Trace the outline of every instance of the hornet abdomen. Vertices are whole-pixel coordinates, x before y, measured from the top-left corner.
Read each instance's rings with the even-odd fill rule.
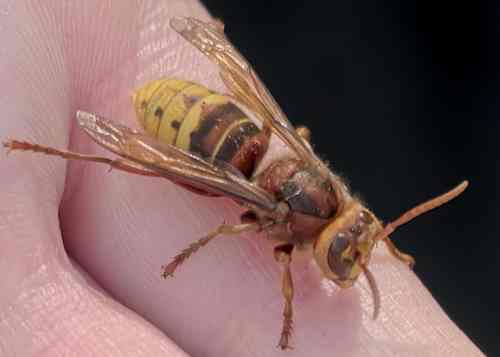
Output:
[[[175,79],[162,79],[149,82],[135,92],[133,96],[134,107],[139,121],[145,132],[161,142],[172,145],[195,154],[216,165],[222,162],[231,164],[243,173],[247,177],[251,176],[257,164],[267,149],[269,138],[247,116],[244,112],[233,103],[229,97],[214,92],[198,84],[187,81]]]

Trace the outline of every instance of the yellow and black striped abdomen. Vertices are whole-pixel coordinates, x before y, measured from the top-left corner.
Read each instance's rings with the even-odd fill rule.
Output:
[[[134,93],[133,100],[136,113],[141,125],[148,134],[160,141],[194,153],[211,162],[221,161],[231,163],[247,176],[251,175],[256,161],[261,157],[267,146],[259,135],[261,131],[228,97],[214,92],[198,84],[178,79],[160,79],[148,83]]]

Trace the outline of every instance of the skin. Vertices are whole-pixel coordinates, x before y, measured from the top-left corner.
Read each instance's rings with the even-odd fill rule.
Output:
[[[160,267],[189,243],[224,221],[237,224],[240,211],[228,200],[197,196],[160,179],[130,175],[95,164],[72,162],[31,154],[0,152],[0,282],[0,356],[118,356],[225,356],[280,356],[285,354],[276,348],[282,321],[281,271],[272,254],[273,244],[260,236],[248,235],[216,239],[180,268],[173,279],[165,281],[160,278]],[[3,1],[0,15],[2,52],[0,57],[1,103],[0,139],[19,138],[81,152],[113,156],[94,144],[75,125],[74,114],[77,109],[95,112],[135,127],[130,96],[131,89],[147,80],[167,75],[193,80],[221,90],[215,67],[167,28],[168,18],[173,15],[189,15],[207,19],[207,12],[195,1],[70,1]],[[294,254],[291,267],[295,285],[293,349],[286,356],[478,356],[483,355],[449,319],[414,274],[403,264],[390,257],[382,244],[375,251],[370,267],[378,282],[383,305],[377,322],[371,320],[372,300],[363,277],[354,288],[342,291],[323,278],[308,254]]]

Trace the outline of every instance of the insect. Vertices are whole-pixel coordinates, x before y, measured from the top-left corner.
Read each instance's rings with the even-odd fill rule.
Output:
[[[373,318],[377,317],[380,307],[379,293],[375,279],[368,267],[372,250],[378,242],[384,242],[393,257],[412,267],[415,259],[398,250],[389,237],[394,230],[416,217],[449,201],[463,192],[469,183],[465,181],[450,191],[412,208],[397,219],[385,225],[357,198],[353,196],[341,179],[322,161],[317,157],[309,142],[309,131],[305,128],[294,128],[249,64],[224,35],[222,24],[205,22],[192,18],[173,18],[170,23],[172,28],[211,60],[216,63],[229,94],[218,94],[198,84],[178,79],[161,79],[149,82],[135,92],[132,103],[144,132],[140,132],[90,113],[79,111],[77,117],[79,125],[97,143],[121,157],[114,159],[71,152],[17,140],[11,140],[3,143],[8,149],[39,152],[68,159],[85,160],[107,164],[116,169],[136,174],[166,178],[199,194],[229,197],[246,209],[239,224],[231,225],[224,224],[192,243],[162,269],[163,278],[170,277],[193,254],[219,235],[234,235],[246,232],[264,232],[278,244],[274,249],[274,257],[283,270],[282,293],[284,299],[283,320],[278,345],[282,350],[290,347],[293,319],[293,301],[294,289],[290,267],[294,248],[309,248],[324,276],[343,288],[350,288],[362,274],[366,277],[374,302]],[[290,148],[291,156],[275,160],[256,172],[267,151],[272,134],[282,140]]]

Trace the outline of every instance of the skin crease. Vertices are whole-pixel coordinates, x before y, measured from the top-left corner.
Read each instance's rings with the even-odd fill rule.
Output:
[[[272,255],[273,244],[260,236],[220,237],[180,267],[173,279],[161,280],[159,268],[184,247],[224,221],[237,224],[240,211],[230,200],[197,196],[163,180],[130,175],[97,164],[65,161],[33,154],[13,153],[9,156],[0,152],[0,282],[0,356],[187,356],[439,356],[482,356],[468,338],[450,321],[415,275],[405,266],[390,257],[382,244],[376,249],[370,267],[380,287],[382,306],[378,321],[371,321],[372,299],[363,277],[354,288],[342,291],[323,278],[307,253],[294,254],[292,264],[295,292],[295,329],[292,341],[294,350],[285,353],[276,348],[282,320],[281,272]],[[75,125],[74,112],[81,108],[136,127],[130,97],[130,90],[150,79],[168,75],[193,80],[215,89],[222,89],[215,67],[168,28],[168,18],[174,15],[188,15],[207,19],[207,12],[195,1],[32,1],[2,0],[0,15],[0,36],[2,44],[0,66],[2,119],[0,123],[0,139],[19,138],[81,152],[113,156],[92,142]]]

